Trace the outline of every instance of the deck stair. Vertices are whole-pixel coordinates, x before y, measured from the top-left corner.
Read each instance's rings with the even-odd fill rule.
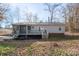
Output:
[[[43,39],[47,39],[48,37],[48,32],[46,30],[42,32],[42,37]]]

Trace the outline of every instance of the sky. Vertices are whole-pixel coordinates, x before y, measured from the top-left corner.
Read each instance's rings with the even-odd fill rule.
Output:
[[[18,19],[17,21],[19,15],[19,19],[20,21],[19,22],[24,22],[26,19],[26,15],[25,17],[26,13],[28,13],[37,14],[38,18],[38,22],[39,21],[47,22],[48,20],[49,15],[50,16],[48,11],[44,10],[48,8],[47,7],[44,3],[9,3],[9,9],[8,14],[12,16],[13,17],[8,18],[11,19],[13,19],[13,23],[18,22]],[[56,21],[63,22],[63,19],[61,15],[61,12],[57,11],[56,10],[54,14],[55,16],[54,17],[56,18],[54,18]],[[61,10],[60,6],[57,8]],[[3,22],[2,26],[6,25],[4,24]]]
[[[48,19],[49,13],[43,9],[47,8],[45,7],[47,6],[43,6],[45,5],[40,3],[34,3],[36,4],[32,3],[31,4],[27,3],[28,4],[22,3],[23,4],[18,3],[20,4],[10,4],[11,9],[11,13],[18,15],[18,14],[19,13],[20,18],[18,19],[22,20],[26,18],[24,17],[28,11],[28,13],[37,14],[39,19],[40,20],[45,21]],[[17,13],[15,12],[19,11],[18,13]],[[18,8],[18,10],[15,9]],[[16,18],[15,15],[14,18]],[[44,19],[45,20],[43,20],[43,19]]]

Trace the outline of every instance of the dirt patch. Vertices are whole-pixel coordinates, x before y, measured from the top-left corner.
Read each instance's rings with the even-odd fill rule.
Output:
[[[0,36],[7,35],[11,34],[12,33],[12,29],[0,29]]]

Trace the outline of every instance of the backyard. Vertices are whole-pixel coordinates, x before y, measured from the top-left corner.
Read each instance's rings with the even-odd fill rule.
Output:
[[[0,5],[0,22],[1,20],[0,25],[0,56],[79,56],[79,23],[78,19],[79,13],[76,12],[79,12],[79,8],[78,6],[79,4],[67,4],[59,3],[57,4],[51,3],[52,4],[48,3],[44,3],[46,4],[40,3],[41,4],[37,3],[32,4],[30,3],[31,4],[23,3],[25,4],[20,3],[20,4],[15,3],[9,4],[9,3],[4,5],[2,2]],[[43,38],[44,39],[30,39],[33,35],[34,37],[34,38],[38,37],[34,35],[38,35],[39,38],[39,34],[41,38]],[[26,40],[24,37],[22,37],[21,39],[21,36],[24,36],[27,38]],[[66,36],[63,34],[67,34]],[[49,35],[52,34],[54,35]],[[69,36],[70,35],[72,36]],[[7,39],[8,38],[10,39]],[[16,38],[18,39],[15,39]]]
[[[70,39],[65,40],[67,39],[57,40],[55,37],[56,40],[51,39],[53,40],[9,40],[0,42],[0,55],[16,56],[66,56],[64,55],[71,56],[69,55],[73,56],[72,55],[76,56],[74,55],[79,55],[79,40],[78,39],[74,39],[68,40]]]
[[[56,36],[54,35],[53,35],[48,38],[50,39],[31,39],[27,40],[29,39],[21,40],[17,39],[19,40],[8,40],[0,41],[0,55],[7,56],[66,56],[64,55],[71,56],[69,55],[73,56],[72,55],[76,56],[74,55],[79,55],[79,37],[76,37],[72,36],[74,37],[70,37],[66,36],[68,37],[64,36],[60,35],[61,36],[57,35]],[[8,31],[8,33],[12,33],[11,32],[10,30],[7,31],[7,29],[2,31],[1,29],[1,32],[0,32],[2,36],[4,36],[6,33],[6,36]],[[3,32],[5,34],[2,35]]]

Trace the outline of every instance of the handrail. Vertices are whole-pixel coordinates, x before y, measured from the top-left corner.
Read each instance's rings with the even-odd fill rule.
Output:
[[[26,34],[37,34],[35,33],[40,34],[44,31],[39,30],[41,31],[37,30],[28,30],[28,33]]]
[[[13,39],[17,37],[19,34],[19,30],[17,33],[13,34]]]

